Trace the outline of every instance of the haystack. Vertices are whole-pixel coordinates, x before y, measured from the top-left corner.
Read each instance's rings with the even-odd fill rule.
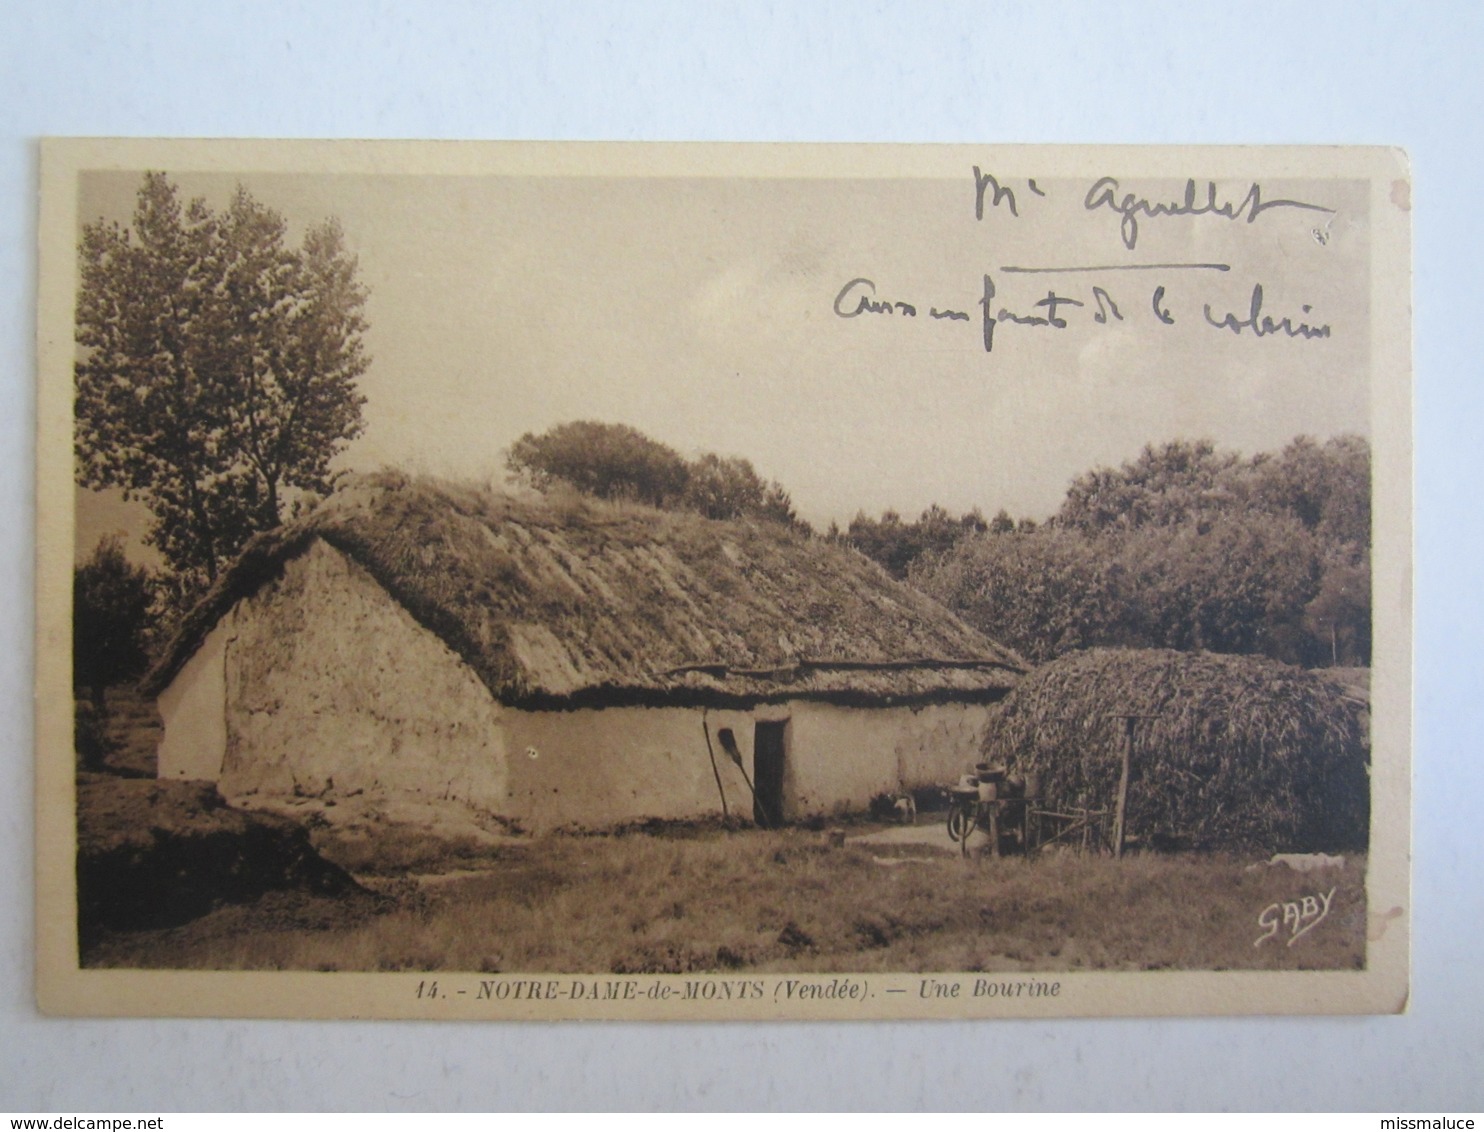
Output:
[[[1369,757],[1363,703],[1319,675],[1263,658],[1153,650],[1096,649],[1069,655],[1032,672],[1005,701],[985,738],[986,756],[1019,772],[1038,772],[1048,804],[1113,810],[1128,716],[1135,716],[1126,820],[1127,836],[1146,843],[1166,836],[1201,847],[1270,852],[1357,849],[1367,844],[1369,817]]]

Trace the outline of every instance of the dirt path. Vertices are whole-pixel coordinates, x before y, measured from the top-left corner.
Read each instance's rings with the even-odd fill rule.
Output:
[[[846,837],[846,843],[875,851],[882,850],[920,849],[926,851],[917,854],[925,859],[940,856],[945,853],[959,855],[959,845],[948,837],[945,815],[927,814],[921,815],[917,824],[891,827],[860,835]]]

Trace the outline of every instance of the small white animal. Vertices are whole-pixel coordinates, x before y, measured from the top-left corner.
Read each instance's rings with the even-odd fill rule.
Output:
[[[901,794],[893,797],[892,805],[898,821],[902,824],[917,825],[917,813],[915,800],[911,794]]]

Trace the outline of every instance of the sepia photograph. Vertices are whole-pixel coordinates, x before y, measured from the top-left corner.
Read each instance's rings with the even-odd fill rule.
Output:
[[[1398,1012],[1408,997],[1411,600],[1409,172],[1398,153],[1376,149],[55,141],[43,145],[38,408],[37,960],[42,1008],[59,1013],[445,1018],[853,1018]]]

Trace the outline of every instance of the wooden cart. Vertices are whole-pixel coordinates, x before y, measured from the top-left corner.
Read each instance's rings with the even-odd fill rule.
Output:
[[[992,857],[1007,851],[1032,855],[1048,844],[1068,844],[1083,852],[1112,851],[1108,831],[1109,812],[1081,807],[1056,810],[1045,808],[1038,776],[1033,774],[1022,777],[1008,775],[1004,768],[979,764],[974,775],[966,775],[951,789],[947,825],[950,839],[959,845],[964,857],[987,849]],[[988,837],[971,846],[980,831]]]

